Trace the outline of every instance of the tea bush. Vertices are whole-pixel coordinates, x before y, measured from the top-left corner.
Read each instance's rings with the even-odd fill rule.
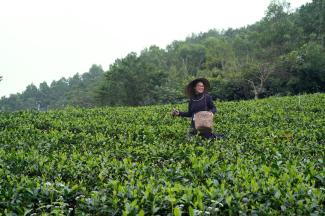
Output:
[[[172,105],[137,107],[123,107],[86,109],[70,108],[46,112],[26,111],[12,113],[0,112],[0,215],[244,215],[324,215],[325,189],[324,183],[325,173],[324,163],[325,145],[325,93],[290,97],[274,97],[258,100],[216,103],[218,111],[215,117],[215,132],[225,134],[226,138],[217,140],[204,140],[199,137],[187,138],[186,133],[190,120],[171,117],[170,112]],[[187,104],[182,104],[177,107],[184,110]]]

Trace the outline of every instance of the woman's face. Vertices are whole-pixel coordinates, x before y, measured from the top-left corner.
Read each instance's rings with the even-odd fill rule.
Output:
[[[198,82],[195,87],[195,92],[198,93],[203,93],[204,91],[204,84],[202,82]]]

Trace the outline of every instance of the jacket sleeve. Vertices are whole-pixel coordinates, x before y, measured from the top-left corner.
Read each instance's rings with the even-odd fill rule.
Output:
[[[209,109],[212,113],[216,113],[217,111],[217,110],[214,104],[211,96],[209,95],[207,95],[207,103],[208,111]]]
[[[190,110],[191,106],[191,102],[189,100],[188,107],[188,111],[186,112],[181,112],[180,110],[179,115],[182,117],[192,117],[192,114]]]

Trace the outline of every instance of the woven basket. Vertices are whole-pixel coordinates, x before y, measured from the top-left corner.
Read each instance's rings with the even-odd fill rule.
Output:
[[[198,131],[203,132],[211,132],[213,127],[213,114],[211,112],[207,111],[202,111],[195,113],[193,118],[195,125],[195,127]]]

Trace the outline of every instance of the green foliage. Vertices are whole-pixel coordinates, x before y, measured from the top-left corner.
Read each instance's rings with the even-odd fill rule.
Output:
[[[10,215],[192,215],[323,215],[325,210],[324,181],[325,176],[324,155],[325,128],[324,115],[325,94],[312,94],[292,97],[271,97],[267,99],[246,101],[217,103],[218,111],[215,121],[215,131],[226,134],[226,140],[203,140],[199,137],[187,139],[185,134],[189,123],[186,119],[170,117],[171,105],[135,107],[118,107],[87,109],[75,108],[45,112],[21,111],[12,113],[0,112],[0,214]],[[178,108],[185,109],[187,104],[180,104]]]
[[[212,30],[206,33],[194,34],[183,41],[175,41],[166,47],[166,51],[155,47],[154,52],[149,49],[144,50],[139,57],[133,53],[122,59],[116,61],[107,73],[106,78],[102,85],[102,90],[98,97],[106,104],[113,105],[141,105],[159,103],[174,102],[180,100],[183,94],[183,89],[187,82],[195,77],[206,77],[213,81],[212,88],[213,97],[224,100],[257,98],[280,94],[297,94],[303,92],[324,92],[323,71],[324,39],[323,2],[314,0],[311,4],[306,4],[295,12],[290,11],[290,4],[285,1],[272,1],[269,6],[263,19],[259,22],[247,27],[233,30],[229,29],[223,32]],[[283,60],[286,56],[296,52],[303,52],[307,44],[315,44],[308,50],[308,61],[302,62],[298,69],[295,61],[285,61],[285,66]],[[313,23],[313,28],[309,28],[309,23]]]
[[[305,44],[297,50],[292,51],[287,55],[283,57],[283,67],[287,67],[290,72],[289,77],[286,81],[287,86],[291,88],[294,93],[302,92],[306,92],[325,91],[325,54],[324,50],[321,45],[311,42],[306,44]]]

